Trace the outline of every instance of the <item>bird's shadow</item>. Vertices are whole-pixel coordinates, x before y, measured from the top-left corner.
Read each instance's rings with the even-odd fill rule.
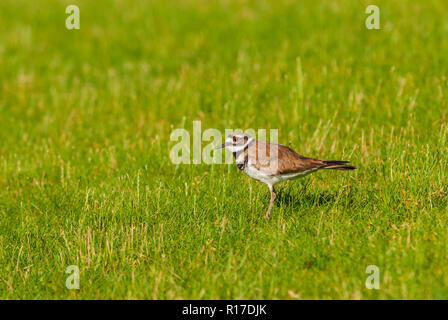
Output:
[[[336,192],[325,191],[321,191],[316,193],[312,193],[301,190],[300,194],[287,189],[282,189],[278,191],[276,201],[275,203],[277,207],[283,206],[298,207],[323,206],[328,206],[335,205],[341,202],[341,195]],[[350,205],[354,200],[348,195],[351,198],[344,200],[345,205]]]

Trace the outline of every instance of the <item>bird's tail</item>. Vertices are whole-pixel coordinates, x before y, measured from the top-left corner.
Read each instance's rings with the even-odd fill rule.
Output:
[[[344,161],[326,160],[322,160],[323,164],[323,169],[327,169],[346,170],[355,170],[356,168],[354,166],[348,165],[349,161]]]

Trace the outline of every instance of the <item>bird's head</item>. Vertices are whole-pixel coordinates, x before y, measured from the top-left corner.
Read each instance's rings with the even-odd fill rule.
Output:
[[[225,148],[231,152],[233,153],[243,151],[253,140],[254,142],[254,138],[245,133],[239,132],[234,132],[227,137],[225,141],[222,145],[216,147],[215,149]]]

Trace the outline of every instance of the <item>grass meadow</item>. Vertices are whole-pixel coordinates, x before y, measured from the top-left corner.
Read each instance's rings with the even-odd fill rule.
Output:
[[[1,0],[0,11],[0,299],[448,299],[448,76],[448,3],[443,0],[412,1],[408,0],[374,1],[381,11],[381,30],[368,30],[365,26],[367,1],[338,0],[334,1],[250,0],[107,1]],[[264,217],[269,199],[268,187],[240,173],[233,164],[172,164],[170,133],[180,127],[192,132],[193,120],[199,120],[204,129],[279,129],[279,141],[304,155],[326,159],[350,160],[358,169],[354,172],[324,171],[276,186],[280,193],[269,220]],[[80,30],[67,30],[65,7],[73,3],[80,7]],[[80,290],[67,290],[65,269],[72,264],[80,268]],[[380,290],[368,290],[365,285],[368,265],[377,265],[380,271]]]

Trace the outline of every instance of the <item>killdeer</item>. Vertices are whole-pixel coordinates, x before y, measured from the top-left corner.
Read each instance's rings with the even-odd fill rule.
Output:
[[[348,161],[323,160],[305,157],[297,153],[288,147],[281,145],[263,141],[259,141],[245,133],[231,133],[226,139],[224,144],[216,147],[216,149],[225,148],[231,152],[234,156],[237,168],[249,176],[266,184],[269,188],[271,196],[268,209],[266,213],[266,218],[269,218],[275,200],[277,195],[273,186],[281,181],[296,179],[307,175],[320,169],[355,170],[355,166],[347,165]]]

